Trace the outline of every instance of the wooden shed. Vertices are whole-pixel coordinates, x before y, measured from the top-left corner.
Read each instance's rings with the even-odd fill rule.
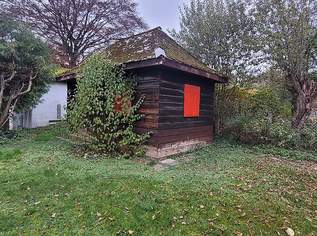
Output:
[[[147,155],[152,157],[159,158],[190,150],[192,148],[212,142],[213,138],[213,107],[215,83],[226,83],[227,79],[204,64],[178,44],[170,37],[159,28],[155,28],[146,32],[119,40],[103,51],[112,61],[122,64],[125,70],[135,74],[138,82],[137,93],[140,96],[145,95],[145,100],[140,110],[145,116],[136,126],[137,132],[151,132],[152,134],[148,144],[148,150]],[[74,71],[64,75],[58,79],[67,81],[70,92],[76,87],[76,77]]]

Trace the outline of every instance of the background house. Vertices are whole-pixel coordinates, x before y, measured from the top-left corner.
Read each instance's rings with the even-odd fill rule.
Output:
[[[52,123],[59,121],[64,117],[66,113],[67,97],[67,84],[60,82],[54,82],[50,84],[48,92],[41,97],[40,103],[33,108],[27,111],[16,114],[13,118],[10,123],[11,129],[24,128],[33,128],[47,126]]]
[[[310,118],[310,119],[315,120],[317,120],[317,99],[316,99],[313,104],[313,107],[312,112]]]
[[[225,83],[227,79],[204,64],[179,45],[158,27],[149,31],[123,39],[119,40],[102,52],[110,59],[115,62],[123,65],[126,72],[136,75],[138,83],[136,90],[138,96],[144,96],[145,100],[140,110],[145,116],[136,126],[138,132],[142,133],[151,132],[151,137],[148,143],[148,151],[147,155],[158,158],[186,151],[196,146],[212,142],[213,138],[213,109],[214,91],[215,83]],[[67,81],[70,95],[72,92],[76,86],[76,74],[74,70],[59,77],[59,81]]]

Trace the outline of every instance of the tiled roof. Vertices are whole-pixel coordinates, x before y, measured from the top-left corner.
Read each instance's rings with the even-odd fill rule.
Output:
[[[177,43],[169,36],[158,27],[148,31],[122,39],[120,39],[106,49],[104,51],[111,60],[118,63],[125,63],[139,61],[156,58],[158,57],[157,53],[163,53],[164,56],[168,58],[176,61],[193,67],[199,69],[203,70],[209,73],[216,73],[216,72],[203,63],[187,51]]]

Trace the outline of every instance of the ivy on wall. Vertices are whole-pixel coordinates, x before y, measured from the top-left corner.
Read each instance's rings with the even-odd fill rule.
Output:
[[[135,123],[143,117],[138,111],[144,99],[142,98],[136,99],[134,88],[136,84],[131,76],[130,77],[117,65],[110,61],[102,55],[98,54],[88,59],[81,69],[80,76],[77,82],[77,89],[75,98],[70,103],[68,113],[68,120],[72,133],[81,140],[81,147],[93,152],[98,153],[116,155],[127,157],[136,155],[142,153],[142,146],[148,137],[148,134],[143,135],[137,134],[134,130]]]

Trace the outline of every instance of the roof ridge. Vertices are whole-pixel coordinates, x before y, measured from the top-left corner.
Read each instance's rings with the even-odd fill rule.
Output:
[[[158,27],[153,28],[143,32],[137,33],[139,34],[134,34],[127,37],[122,38],[114,39],[116,41],[120,41],[129,39],[133,37],[134,37],[148,33],[152,31],[156,31],[158,30],[162,32],[163,32],[162,27],[158,26]]]

